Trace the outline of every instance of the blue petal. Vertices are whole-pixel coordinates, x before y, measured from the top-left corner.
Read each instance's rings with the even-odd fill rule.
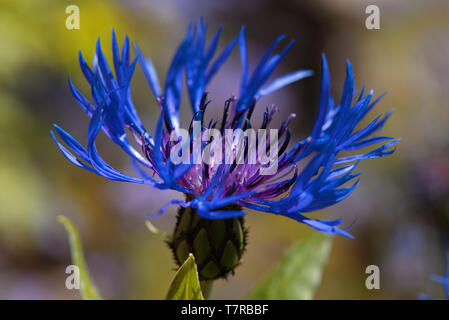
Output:
[[[235,46],[237,42],[238,38],[239,37],[235,37],[227,46],[220,55],[211,66],[209,69],[205,78],[205,84],[208,84],[212,78],[227,59]]]
[[[299,70],[286,75],[285,75],[274,80],[259,90],[256,96],[256,99],[260,98],[259,97],[267,95],[283,87],[307,77],[313,75],[313,71],[309,70]]]
[[[88,115],[90,117],[91,117],[94,111],[94,107],[91,104],[76,88],[72,83],[70,77],[68,79],[70,89],[72,93],[76,100]]]
[[[319,102],[318,117],[313,127],[311,136],[316,139],[319,138],[326,116],[328,113],[330,97],[330,76],[327,61],[324,54],[322,56],[322,66],[321,87],[320,98]]]
[[[182,72],[184,64],[184,58],[187,50],[190,43],[191,39],[187,38],[179,47],[176,53],[168,72],[165,84],[165,93],[163,102],[164,112],[167,121],[171,129],[179,128],[179,117],[178,117],[181,98],[182,84]]]
[[[147,218],[150,219],[156,218],[160,216],[167,210],[169,206],[174,205],[178,205],[184,208],[186,208],[190,206],[190,202],[186,203],[180,200],[172,200],[163,206],[157,213],[149,214],[146,215]]]
[[[248,84],[249,69],[248,62],[248,57],[246,41],[246,36],[245,27],[242,27],[239,37],[239,48],[242,67],[241,89],[241,93],[245,91]]]

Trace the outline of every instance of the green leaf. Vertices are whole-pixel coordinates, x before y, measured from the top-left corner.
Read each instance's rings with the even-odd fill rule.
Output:
[[[166,297],[167,300],[204,300],[200,285],[197,268],[194,257],[190,252],[189,256],[183,264],[179,269],[176,274]]]
[[[69,240],[71,249],[72,261],[74,265],[78,266],[79,270],[80,280],[80,291],[83,299],[88,300],[100,300],[102,299],[97,290],[95,286],[91,281],[85,261],[80,236],[78,231],[74,225],[67,217],[60,215],[57,220],[62,223],[67,231],[69,236]]]
[[[309,300],[313,298],[316,289],[321,281],[323,268],[330,252],[331,244],[331,236],[320,233],[316,233],[302,241],[298,241],[290,247],[273,272],[267,276],[261,284],[249,295],[248,299],[253,300],[272,300],[276,299],[289,300]]]

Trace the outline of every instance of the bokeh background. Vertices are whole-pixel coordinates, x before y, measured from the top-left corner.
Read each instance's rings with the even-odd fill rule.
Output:
[[[280,67],[279,73],[301,68],[310,68],[316,71],[315,75],[265,98],[259,103],[259,109],[275,102],[281,109],[278,120],[293,112],[297,114],[293,128],[296,139],[306,137],[316,116],[319,91],[320,53],[325,52],[330,64],[334,96],[339,97],[345,76],[345,58],[353,63],[357,88],[366,85],[378,94],[389,92],[371,114],[371,118],[394,107],[395,112],[383,130],[386,135],[403,138],[392,157],[366,161],[359,166],[365,173],[353,195],[338,205],[313,215],[342,216],[348,225],[357,217],[357,223],[351,230],[356,240],[334,237],[332,252],[316,297],[322,299],[415,299],[420,291],[441,298],[442,287],[430,281],[431,274],[443,274],[445,265],[444,253],[449,247],[449,61],[449,1],[430,0],[360,1],[355,0],[311,1],[294,0],[288,1],[267,0],[187,1],[180,0],[140,1],[12,1],[2,0],[0,7],[0,299],[79,299],[79,292],[65,289],[65,267],[71,264],[67,236],[55,217],[61,213],[72,219],[80,229],[91,274],[105,298],[163,299],[176,267],[167,246],[145,228],[144,214],[158,210],[165,202],[180,195],[124,183],[112,182],[84,171],[68,163],[50,138],[49,131],[53,123],[57,123],[81,140],[85,142],[88,119],[71,96],[67,83],[67,75],[89,97],[89,90],[78,66],[77,55],[80,48],[87,60],[91,60],[98,35],[104,49],[110,59],[111,28],[115,29],[121,41],[126,32],[153,60],[160,75],[164,74],[188,22],[203,16],[211,33],[222,21],[225,25],[221,46],[236,35],[241,25],[246,24],[252,66],[275,37],[283,32],[298,41]],[[246,217],[250,229],[248,250],[235,276],[215,284],[212,299],[243,298],[276,263],[290,243],[315,231],[285,218],[253,212]],[[224,99],[237,92],[240,70],[237,50],[211,85],[212,109],[221,110]],[[153,129],[158,112],[142,73],[138,68],[133,81],[133,96],[142,120],[148,129]],[[128,157],[102,135],[99,143],[103,157],[126,172],[129,168]],[[381,290],[365,289],[365,267],[371,264],[379,265],[381,272]],[[74,3],[80,7],[81,30],[67,30],[65,7]],[[380,30],[367,30],[365,9],[371,3],[380,7]],[[171,232],[176,211],[174,207],[154,223],[161,229]]]

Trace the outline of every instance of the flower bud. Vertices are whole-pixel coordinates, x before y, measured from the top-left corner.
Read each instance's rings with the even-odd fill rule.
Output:
[[[173,235],[172,240],[169,244],[173,252],[176,261],[179,266],[187,259],[189,252],[194,255],[197,263],[200,280],[214,280],[220,278],[226,278],[230,272],[233,274],[235,269],[239,263],[246,246],[246,235],[247,231],[244,227],[244,221],[242,217],[219,220],[210,220],[201,217],[197,214],[195,209],[181,207],[178,212],[177,221]],[[235,205],[231,207],[222,210],[236,210]]]

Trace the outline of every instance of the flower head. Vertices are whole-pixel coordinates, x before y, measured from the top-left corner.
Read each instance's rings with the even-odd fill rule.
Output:
[[[449,300],[449,252],[447,252],[446,257],[447,262],[446,267],[446,272],[445,276],[432,276],[432,280],[441,284],[443,284],[444,288],[444,296],[446,300]],[[423,300],[433,300],[434,298],[422,294],[418,297]]]
[[[364,88],[356,98],[351,64],[347,62],[346,80],[340,101],[335,104],[330,92],[330,78],[326,58],[322,55],[322,74],[318,116],[309,137],[290,146],[291,135],[288,126],[295,114],[290,115],[277,130],[276,140],[260,135],[253,140],[242,132],[252,129],[269,129],[271,121],[278,108],[272,107],[266,110],[261,124],[256,127],[252,114],[260,98],[312,74],[306,70],[299,70],[269,81],[270,76],[295,42],[291,40],[279,53],[273,54],[275,49],[285,37],[280,35],[267,50],[254,69],[250,73],[244,27],[215,59],[221,27],[206,47],[206,27],[200,19],[197,25],[189,25],[185,38],[178,47],[166,76],[165,85],[161,87],[153,62],[144,57],[136,45],[136,58],[131,61],[129,41],[126,37],[120,53],[114,32],[112,44],[114,76],[105,58],[98,40],[92,68],[88,66],[80,52],[79,58],[81,68],[92,89],[92,103],[69,81],[70,88],[76,100],[90,117],[86,148],[56,124],[54,129],[66,146],[59,142],[55,134],[51,133],[59,148],[69,161],[78,166],[112,180],[144,184],[161,189],[173,189],[188,195],[186,201],[173,200],[164,206],[156,215],[163,213],[168,206],[174,204],[195,209],[198,215],[207,219],[223,219],[240,217],[245,214],[244,208],[286,216],[326,233],[350,236],[345,230],[337,229],[342,220],[322,220],[306,217],[306,213],[336,204],[350,195],[357,185],[358,181],[349,186],[343,185],[359,176],[354,170],[361,160],[382,157],[393,153],[397,139],[375,135],[383,126],[392,112],[376,118],[365,127],[356,131],[356,127],[381,98],[374,99],[372,90],[366,96]],[[207,87],[237,45],[240,54],[242,67],[239,95],[224,102],[222,119],[206,121],[205,116],[208,103]],[[153,135],[143,125],[132,102],[130,83],[138,61],[160,109],[158,122]],[[129,155],[136,171],[136,176],[126,175],[111,167],[98,153],[95,141],[100,129]],[[184,78],[192,112],[191,119],[180,119],[179,114]],[[223,149],[223,144],[231,147],[231,162],[216,161],[216,155]],[[175,164],[172,156],[175,145],[189,151],[187,157],[183,151],[184,161]],[[200,152],[209,148],[209,161],[198,161],[194,140]],[[379,146],[354,155],[342,156],[341,152],[358,150],[375,144]],[[127,131],[140,145],[142,150],[136,150],[128,140]],[[239,134],[228,139],[222,136],[227,129]],[[187,137],[178,135],[183,125],[188,126]],[[269,154],[269,161],[263,161],[262,153]],[[218,142],[224,142],[214,149],[212,145]],[[256,159],[251,158],[255,149]]]

